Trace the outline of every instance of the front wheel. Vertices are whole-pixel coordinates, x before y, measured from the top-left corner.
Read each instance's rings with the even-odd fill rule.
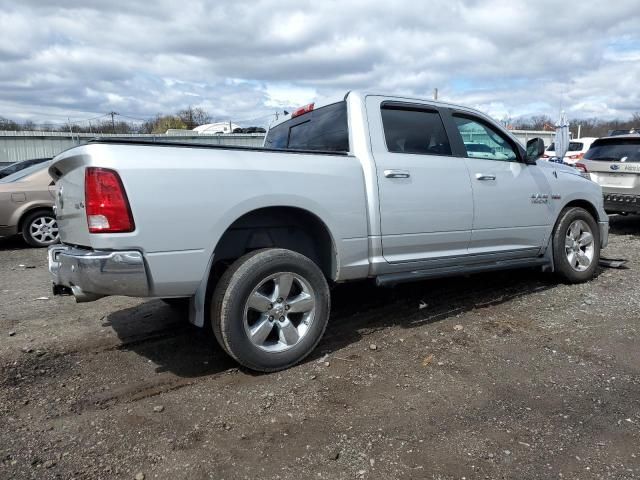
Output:
[[[571,207],[562,211],[553,234],[553,253],[556,272],[569,283],[580,283],[585,282],[593,278],[600,258],[600,236],[598,225],[592,215],[581,207]]]
[[[330,307],[330,297],[328,285],[322,272],[315,263],[303,255],[284,249],[265,249],[252,252],[235,261],[218,282],[213,296],[211,318],[214,333],[221,346],[239,363],[253,370],[269,372],[287,368],[299,362],[313,350],[320,340],[328,322]]]
[[[30,213],[24,220],[22,226],[22,235],[26,243],[34,247],[45,247],[59,242],[59,234],[57,222],[52,212],[44,210],[41,210]]]

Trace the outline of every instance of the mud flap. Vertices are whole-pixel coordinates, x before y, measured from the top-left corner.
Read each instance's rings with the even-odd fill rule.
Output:
[[[203,327],[204,325],[206,314],[205,310],[206,306],[208,281],[209,279],[214,258],[214,254],[212,254],[205,273],[194,295],[190,298],[189,307],[189,322],[199,327]]]
[[[626,259],[611,259],[600,257],[599,265],[606,268],[626,269],[626,263],[629,261]]]

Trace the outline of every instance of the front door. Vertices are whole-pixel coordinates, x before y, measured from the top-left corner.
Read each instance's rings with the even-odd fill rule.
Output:
[[[481,118],[465,113],[457,114],[453,113],[453,123],[461,137],[466,153],[465,161],[468,168],[472,186],[474,203],[474,217],[469,250],[470,254],[511,252],[517,256],[536,256],[541,248],[552,217],[550,184],[542,169],[534,165],[529,165],[522,162],[516,144],[506,135]]]
[[[375,97],[369,97],[367,106],[369,121],[372,128],[372,147],[377,169],[383,254],[384,258],[390,263],[421,261],[445,257],[456,257],[466,255],[471,233],[473,206],[471,186],[465,160],[453,156],[449,140],[439,112],[435,107],[420,104],[376,101]]]

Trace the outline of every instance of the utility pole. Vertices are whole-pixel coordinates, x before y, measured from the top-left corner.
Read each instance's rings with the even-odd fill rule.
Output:
[[[111,116],[112,129],[112,133],[115,134],[115,125],[114,116],[116,115],[120,115],[116,112],[112,111],[107,114]]]
[[[438,100],[438,88],[436,88],[438,87],[434,88],[433,98],[434,100]]]

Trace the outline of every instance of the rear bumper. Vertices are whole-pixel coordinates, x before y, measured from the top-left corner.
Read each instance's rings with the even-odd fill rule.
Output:
[[[140,297],[149,296],[149,278],[143,255],[138,251],[99,251],[84,249],[63,245],[49,246],[48,255],[49,271],[52,279],[54,295],[73,294],[78,302],[92,301],[105,296],[118,295]]]
[[[605,192],[603,196],[604,198],[604,209],[608,212],[617,212],[640,213],[640,196],[628,194],[608,193]]]

